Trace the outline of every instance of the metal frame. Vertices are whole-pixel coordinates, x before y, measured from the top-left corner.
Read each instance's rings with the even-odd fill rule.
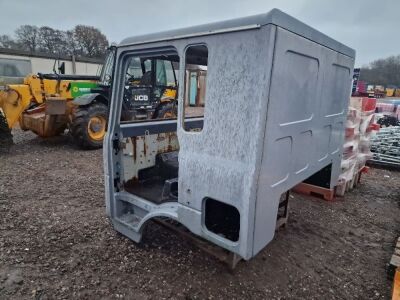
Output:
[[[173,132],[177,131],[177,119],[170,119],[172,120],[151,121],[147,121],[132,123],[127,123],[121,124],[120,128],[122,137],[141,136],[148,134],[156,134],[169,132]],[[204,118],[186,118],[185,123],[187,128],[192,129],[199,128],[203,126]]]
[[[267,14],[170,32],[126,39],[117,48],[109,126],[104,147],[106,207],[115,229],[137,242],[141,239],[143,229],[149,220],[162,216],[178,221],[194,234],[246,259],[253,257],[270,242],[274,235],[277,215],[281,195],[326,166],[332,163],[331,188],[335,185],[339,173],[344,130],[354,62],[354,51],[276,9]],[[185,70],[185,48],[194,44],[206,44],[208,48],[208,66],[204,125],[201,132],[185,132],[183,128],[184,112],[183,105],[184,85],[180,83],[178,94],[178,120],[153,121],[136,124],[121,124],[120,120],[123,80],[124,60],[129,55],[146,55],[175,49],[180,58],[180,70]],[[125,171],[138,163],[132,159],[121,159],[125,152],[117,147],[121,141],[131,142],[129,137],[151,136],[153,142],[159,133],[175,131],[179,144],[179,157],[178,200],[157,205],[143,198],[120,189],[123,182],[131,178],[122,178]],[[208,230],[204,223],[204,201],[208,197],[235,207],[240,212],[240,225],[239,240],[234,242]],[[191,125],[198,126],[203,120],[193,118]],[[184,71],[179,73],[179,82],[184,83]],[[235,30],[241,27],[253,24],[245,30]]]

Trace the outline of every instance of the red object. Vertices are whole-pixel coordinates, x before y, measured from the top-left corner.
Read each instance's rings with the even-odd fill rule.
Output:
[[[360,171],[360,173],[368,173],[369,169],[369,167],[367,166],[363,166]]]
[[[375,123],[370,125],[370,130],[373,131],[379,131],[380,127],[380,125]]]
[[[363,98],[362,99],[362,111],[364,112],[371,111],[375,111],[376,105],[376,98],[369,98],[365,97]]]
[[[360,81],[360,79],[357,83],[357,91],[359,94],[366,93],[367,93],[367,86],[365,81]]]
[[[371,124],[367,127],[366,132],[368,132],[368,133],[372,131],[379,131],[380,127],[380,125],[378,124],[372,123],[374,124]]]
[[[359,174],[359,176],[357,181],[358,185],[361,181],[361,175],[364,174],[368,173],[369,169],[369,167],[368,166],[364,166],[360,169]]]

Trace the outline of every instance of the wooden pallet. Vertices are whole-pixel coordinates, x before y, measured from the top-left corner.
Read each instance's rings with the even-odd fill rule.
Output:
[[[390,263],[391,267],[395,269],[395,273],[393,283],[393,285],[392,300],[400,300],[400,238],[398,238],[395,249],[395,251],[391,258]]]
[[[333,189],[324,188],[318,186],[305,183],[301,183],[297,185],[291,190],[297,193],[303,194],[311,196],[316,196],[324,199],[328,201],[330,201],[334,200],[334,196],[335,194]]]

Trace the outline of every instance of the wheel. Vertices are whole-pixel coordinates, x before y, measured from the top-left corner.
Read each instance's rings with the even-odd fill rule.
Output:
[[[72,121],[70,127],[70,132],[72,136],[75,143],[80,147],[84,149],[97,149],[102,147],[103,141],[105,134],[107,126],[108,114],[108,110],[107,106],[101,103],[95,102],[91,104],[86,106],[79,106],[74,113],[72,117]]]
[[[170,102],[165,104],[160,104],[160,105],[156,110],[153,116],[153,119],[165,119],[176,118],[177,116],[177,107],[174,102]]]
[[[11,130],[8,125],[7,121],[1,110],[0,111],[0,153],[10,152],[9,151],[10,149],[13,144],[12,133],[11,135]]]

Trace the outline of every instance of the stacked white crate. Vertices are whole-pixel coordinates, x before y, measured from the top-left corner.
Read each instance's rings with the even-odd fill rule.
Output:
[[[343,154],[341,167],[342,171],[335,190],[335,194],[338,196],[343,196],[346,191],[351,189],[357,185],[362,172],[367,172],[366,161],[372,157],[372,153],[370,151],[370,141],[371,137],[378,128],[374,122],[375,118],[376,98],[356,97],[352,97],[350,100],[346,126],[345,141],[343,147]]]

